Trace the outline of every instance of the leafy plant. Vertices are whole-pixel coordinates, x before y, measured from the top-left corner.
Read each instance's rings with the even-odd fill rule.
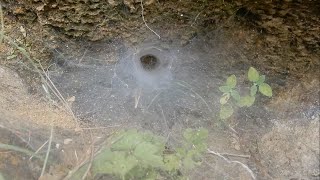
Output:
[[[140,132],[135,129],[120,132],[112,138],[112,145],[108,147],[104,147],[102,151],[94,158],[91,170],[94,176],[98,174],[106,174],[113,175],[123,180],[128,179],[156,179],[162,177],[169,177],[175,179],[180,179],[184,178],[181,174],[183,171],[192,169],[201,164],[201,160],[202,154],[207,150],[206,140],[208,136],[208,131],[202,128],[196,130],[190,129],[186,129],[183,134],[183,142],[181,146],[173,150],[169,151],[167,150],[164,138],[155,135],[149,132]]]
[[[5,179],[0,171],[0,180],[5,180]]]
[[[234,110],[233,106],[234,104],[239,107],[249,107],[253,105],[255,101],[256,97],[258,91],[262,94],[268,97],[272,97],[272,88],[266,83],[265,82],[265,75],[260,75],[258,71],[254,68],[250,67],[248,71],[248,76],[247,74],[248,80],[252,83],[253,83],[248,94],[249,95],[241,96],[240,93],[236,90],[237,80],[236,75],[232,75],[228,77],[224,85],[219,87],[219,90],[224,93],[223,94],[220,99],[221,108],[220,109],[220,118],[222,119],[226,119],[233,115]],[[234,102],[230,102],[230,99],[234,100],[232,101]]]

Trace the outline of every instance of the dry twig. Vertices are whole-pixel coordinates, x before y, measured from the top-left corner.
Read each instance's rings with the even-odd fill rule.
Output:
[[[46,167],[48,160],[49,155],[50,153],[52,141],[53,135],[53,126],[51,126],[50,136],[48,144],[48,147],[44,162],[40,177],[42,177],[44,175]]]
[[[4,21],[2,7],[0,4],[0,21],[1,25],[0,36],[0,43],[2,43],[4,34]]]
[[[90,130],[90,135],[92,143],[91,144],[91,149],[90,147],[91,151],[90,160],[87,168],[83,176],[82,175],[82,180],[86,180],[85,179],[89,173],[92,166],[93,161],[94,157],[94,145],[95,141],[93,139],[92,133]]]
[[[209,149],[207,149],[208,153],[211,154],[215,155],[221,158],[227,162],[228,163],[232,163],[239,164],[250,174],[251,178],[255,180],[256,178],[252,170],[246,165],[239,161],[230,160],[221,154],[217,152],[215,152]]]
[[[141,11],[143,21],[146,27],[151,31],[157,36],[158,36],[159,39],[161,39],[160,35],[157,33],[147,25],[147,24],[144,17],[144,13],[143,0],[140,1],[141,4],[142,12]]]
[[[180,81],[184,83],[185,84],[183,84],[179,82],[177,82],[177,84],[183,87],[187,88],[201,99],[205,104],[210,112],[212,112],[211,108],[210,107],[203,97],[201,96],[191,88],[192,86],[187,83],[183,81]]]
[[[50,141],[48,140],[40,146],[35,152],[34,155],[33,155],[28,159],[31,160],[34,156],[35,155]]]

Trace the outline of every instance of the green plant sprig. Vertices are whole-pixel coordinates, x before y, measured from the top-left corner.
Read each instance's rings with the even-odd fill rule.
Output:
[[[112,145],[104,148],[93,160],[91,171],[94,176],[98,174],[109,174],[123,180],[128,179],[158,179],[161,177],[168,177],[176,179],[185,179],[185,177],[178,172],[188,171],[200,165],[202,155],[206,152],[207,146],[206,142],[208,135],[208,131],[203,128],[198,129],[186,129],[183,133],[183,144],[169,152],[166,152],[166,147],[164,138],[155,135],[149,132],[140,132],[135,129],[120,132],[112,138],[111,137]],[[84,173],[83,168],[70,179],[77,179],[77,177],[82,177],[81,173]]]
[[[256,99],[256,96],[258,91],[262,94],[268,97],[272,97],[272,88],[266,83],[265,82],[265,75],[260,75],[258,71],[254,68],[250,66],[247,76],[249,81],[253,83],[248,94],[249,95],[241,96],[240,93],[236,90],[237,80],[236,75],[232,75],[228,77],[224,85],[219,87],[219,89],[223,94],[220,99],[221,108],[220,109],[220,118],[224,120],[230,117],[231,117],[234,112],[234,107],[233,109],[234,104],[239,107],[249,107],[253,105]],[[230,99],[234,100],[232,101],[234,102],[230,102]]]

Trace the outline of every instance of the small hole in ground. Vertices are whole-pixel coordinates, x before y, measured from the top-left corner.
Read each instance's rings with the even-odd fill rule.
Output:
[[[160,62],[159,63],[159,59],[155,56],[150,54],[146,54],[148,55],[145,55],[141,57],[140,56],[140,61],[143,68],[145,70],[151,71],[157,68]]]

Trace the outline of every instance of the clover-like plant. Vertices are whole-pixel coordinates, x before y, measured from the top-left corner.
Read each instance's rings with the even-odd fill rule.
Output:
[[[237,80],[236,76],[234,75],[229,76],[226,81],[224,85],[219,87],[219,90],[224,93],[223,94],[220,99],[221,108],[220,109],[220,118],[222,119],[226,119],[233,115],[234,109],[234,105],[238,106],[239,107],[249,107],[253,105],[255,101],[258,90],[261,94],[270,97],[272,96],[272,88],[266,83],[265,82],[265,75],[260,75],[258,71],[254,68],[250,67],[248,71],[248,76],[247,74],[248,80],[252,83],[253,83],[250,89],[250,91],[247,95],[241,96],[239,92],[236,90]]]

